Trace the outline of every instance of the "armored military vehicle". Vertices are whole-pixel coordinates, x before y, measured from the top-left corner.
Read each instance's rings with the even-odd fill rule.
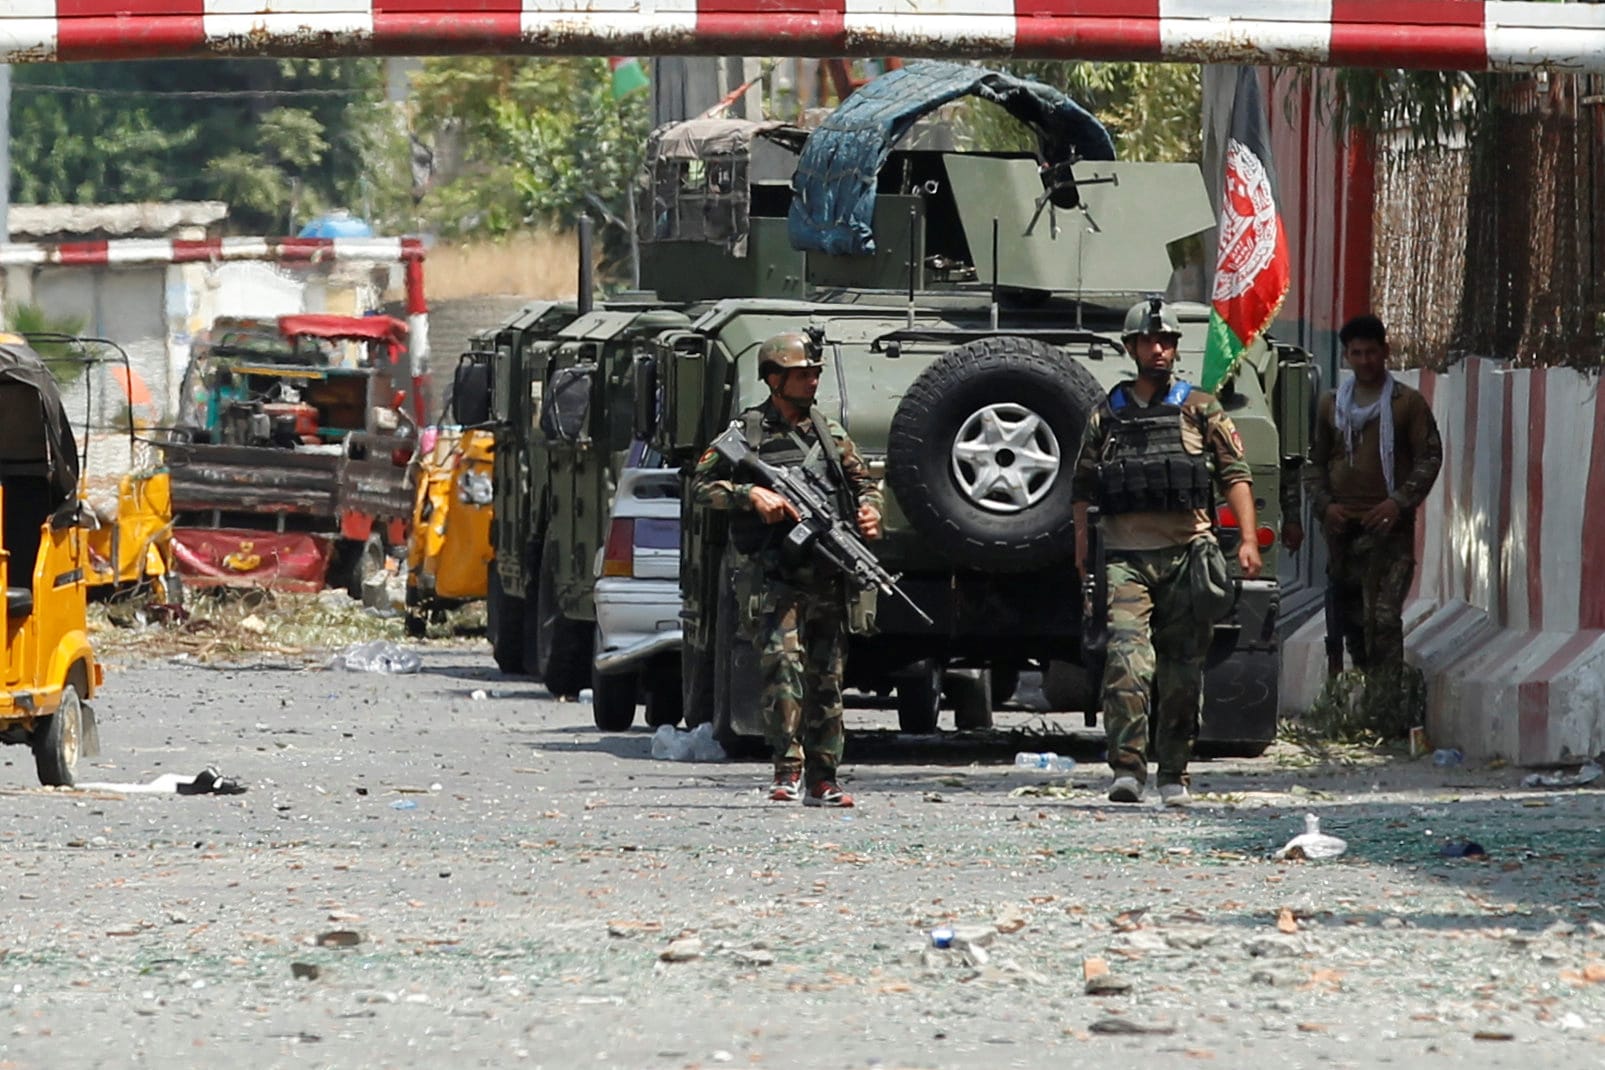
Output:
[[[1171,286],[1178,270],[1195,272],[1212,214],[1197,166],[1115,162],[1109,136],[1090,115],[1051,88],[972,67],[917,62],[865,85],[813,131],[800,157],[787,218],[792,244],[805,253],[806,298],[739,297],[719,301],[683,329],[652,339],[636,376],[654,382],[663,402],[652,426],[654,445],[687,467],[742,409],[766,396],[754,360],[762,340],[780,331],[811,330],[828,360],[818,403],[843,424],[888,485],[886,532],[875,552],[934,623],[883,597],[873,634],[853,638],[848,659],[848,686],[894,692],[902,728],[925,733],[936,727],[944,668],[967,665],[1003,679],[1025,667],[1058,666],[1058,682],[1079,673],[1082,709],[1095,710],[1097,666],[1084,663],[1080,648],[1082,598],[1074,567],[1070,475],[1087,416],[1105,393],[1133,370],[1119,340],[1122,313],[1132,302]],[[1281,458],[1301,452],[1308,389],[1302,352],[1261,341],[1220,393],[1251,457],[1261,527],[1240,533],[1228,511],[1220,511],[1223,542],[1255,537],[1268,554],[1263,578],[1245,582],[1234,616],[1217,628],[1201,743],[1222,752],[1257,753],[1274,737],[1278,662],[1274,532]],[[711,719],[720,738],[733,743],[758,735],[756,652],[736,635],[734,555],[722,514],[687,508],[682,546],[683,704],[688,724]],[[1001,105],[1036,134],[1037,153],[968,153],[900,149],[899,140],[919,116],[966,93]],[[1180,374],[1197,381],[1209,309],[1183,302]],[[985,724],[991,716],[983,695],[958,710],[961,724]]]
[[[652,384],[636,382],[637,360],[655,336],[688,328],[697,303],[717,296],[796,297],[803,293],[803,255],[787,241],[788,180],[806,133],[786,123],[729,119],[699,119],[659,128],[649,141],[638,199],[642,289],[593,304],[588,239],[582,239],[577,301],[533,303],[472,342],[489,366],[490,413],[496,429],[492,531],[495,557],[487,585],[491,643],[499,668],[542,678],[554,694],[572,694],[590,684],[595,613],[592,590],[613,488],[632,439],[636,398],[651,406]],[[677,688],[677,672],[657,685]]]

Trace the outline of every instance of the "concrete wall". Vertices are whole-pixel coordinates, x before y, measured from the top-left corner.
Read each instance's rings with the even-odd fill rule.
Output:
[[[1605,752],[1605,404],[1597,379],[1566,369],[1510,369],[1501,363],[1473,358],[1446,374],[1404,373],[1430,400],[1443,437],[1446,464],[1422,511],[1417,533],[1417,575],[1405,613],[1407,658],[1428,676],[1428,732],[1435,746],[1457,746],[1473,758],[1504,757],[1523,764],[1549,763]],[[1305,710],[1318,694],[1325,673],[1324,620],[1318,616],[1285,643],[1282,696],[1287,711]]]

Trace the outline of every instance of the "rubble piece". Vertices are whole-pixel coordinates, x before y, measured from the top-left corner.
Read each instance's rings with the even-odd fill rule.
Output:
[[[1299,926],[1291,907],[1283,906],[1278,913],[1276,924],[1278,931],[1288,934],[1293,934],[1299,932]]]
[[[687,962],[702,958],[704,951],[702,941],[697,936],[684,936],[671,941],[659,954],[658,958],[665,962]]]
[[[1586,786],[1599,780],[1605,771],[1598,760],[1590,760],[1581,766],[1576,774],[1567,774],[1559,773],[1545,774],[1533,773],[1523,777],[1520,785],[1524,788],[1566,789]]]
[[[1087,995],[1100,996],[1125,994],[1131,990],[1130,983],[1115,977],[1111,974],[1107,960],[1097,957],[1084,959],[1082,965],[1084,981],[1084,990]]]
[[[317,980],[321,975],[321,967],[315,964],[300,962],[291,962],[292,977],[299,980]]]
[[[1122,1018],[1109,1017],[1096,1020],[1087,1027],[1091,1033],[1105,1035],[1170,1035],[1175,1033],[1175,1026],[1165,1023],[1141,1023]]]
[[[316,939],[317,946],[336,948],[349,948],[357,946],[363,942],[361,934],[353,930],[331,930],[320,934]]]

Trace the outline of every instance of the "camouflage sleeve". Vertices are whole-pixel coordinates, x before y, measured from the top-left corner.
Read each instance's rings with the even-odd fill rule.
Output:
[[[1329,391],[1321,399],[1318,406],[1309,463],[1305,465],[1304,480],[1311,506],[1312,514],[1319,522],[1324,517],[1331,502],[1330,481],[1330,463],[1335,445],[1335,427],[1333,421],[1335,394]]]
[[[1405,478],[1395,489],[1391,496],[1403,509],[1410,510],[1419,507],[1433,487],[1442,466],[1442,443],[1434,415],[1424,399],[1417,397],[1407,433],[1415,462]]]
[[[1204,408],[1202,414],[1205,426],[1206,450],[1214,457],[1216,481],[1222,490],[1237,483],[1252,482],[1252,473],[1238,432],[1233,422],[1216,399],[1211,399]]]
[[[830,420],[827,429],[837,443],[844,474],[859,504],[871,506],[879,513],[884,512],[882,491],[880,481],[874,478],[853,441],[835,421]]]
[[[710,447],[699,459],[694,470],[691,486],[693,504],[719,510],[751,510],[750,493],[753,484],[734,482],[729,464],[722,459]]]
[[[1098,461],[1103,445],[1103,410],[1101,406],[1089,416],[1075,463],[1072,479],[1072,501],[1078,503],[1098,501]]]

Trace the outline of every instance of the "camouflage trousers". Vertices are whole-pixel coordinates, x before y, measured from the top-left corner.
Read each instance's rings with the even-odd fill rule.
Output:
[[[1186,771],[1201,714],[1204,661],[1213,629],[1195,618],[1186,569],[1189,553],[1186,545],[1154,550],[1109,552],[1106,567],[1108,591],[1108,641],[1102,695],[1109,763],[1113,770],[1145,780],[1150,746],[1158,767],[1158,783],[1186,783]]]
[[[826,585],[819,588],[801,588],[768,581],[755,639],[760,655],[761,684],[760,705],[777,772],[803,772],[805,785],[834,779],[844,746],[842,689],[846,628],[845,610],[840,591]]]
[[[1328,573],[1343,638],[1354,666],[1368,673],[1378,670],[1401,670],[1404,665],[1402,610],[1415,571],[1413,530],[1408,529],[1381,537],[1360,530],[1326,534],[1329,554]]]

